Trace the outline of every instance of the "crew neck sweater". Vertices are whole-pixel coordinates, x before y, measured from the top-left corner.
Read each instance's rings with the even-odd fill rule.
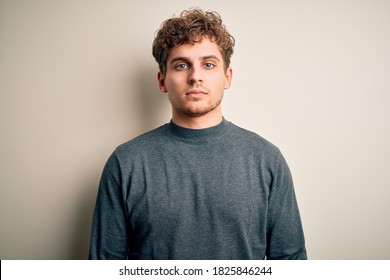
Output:
[[[220,124],[206,129],[188,129],[171,122],[135,138],[117,147],[105,165],[100,183],[93,220],[90,252],[89,259],[291,259],[306,259],[306,252],[301,221],[292,179],[287,163],[278,148],[257,134],[241,128],[224,119]]]

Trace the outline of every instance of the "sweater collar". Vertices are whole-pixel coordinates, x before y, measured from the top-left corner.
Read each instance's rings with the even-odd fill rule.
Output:
[[[188,141],[195,141],[193,142],[201,141],[205,141],[221,137],[227,132],[230,122],[229,122],[223,118],[221,123],[217,125],[208,128],[200,129],[192,129],[179,126],[171,120],[167,125],[167,130],[173,137]]]

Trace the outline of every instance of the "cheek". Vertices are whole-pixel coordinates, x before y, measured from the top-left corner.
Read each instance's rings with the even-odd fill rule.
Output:
[[[217,72],[210,76],[210,80],[214,82],[213,83],[220,86],[222,85],[224,87],[226,85],[227,81],[226,74],[225,76],[224,72]]]
[[[214,80],[214,84],[216,89],[221,90],[223,91],[226,87],[228,85],[227,80],[223,77],[222,79],[221,76],[220,76]]]
[[[182,74],[181,76],[168,77],[166,78],[165,83],[168,89],[175,90],[173,89],[179,88],[185,85],[185,81],[186,81]]]

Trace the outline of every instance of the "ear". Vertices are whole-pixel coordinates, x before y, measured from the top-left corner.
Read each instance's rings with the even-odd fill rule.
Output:
[[[233,71],[231,67],[228,67],[225,74],[225,85],[224,89],[228,89],[230,88],[233,74]]]
[[[166,93],[167,91],[167,89],[165,85],[165,76],[159,71],[157,75],[158,83],[161,93],[162,92]]]

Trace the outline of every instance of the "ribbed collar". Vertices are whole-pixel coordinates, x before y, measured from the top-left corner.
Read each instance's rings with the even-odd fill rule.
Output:
[[[230,126],[230,122],[229,122],[223,118],[222,122],[215,126],[203,129],[195,129],[185,128],[177,125],[171,120],[167,125],[167,132],[174,137],[185,141],[196,142],[201,142],[210,140],[218,138],[223,136],[228,130]]]

